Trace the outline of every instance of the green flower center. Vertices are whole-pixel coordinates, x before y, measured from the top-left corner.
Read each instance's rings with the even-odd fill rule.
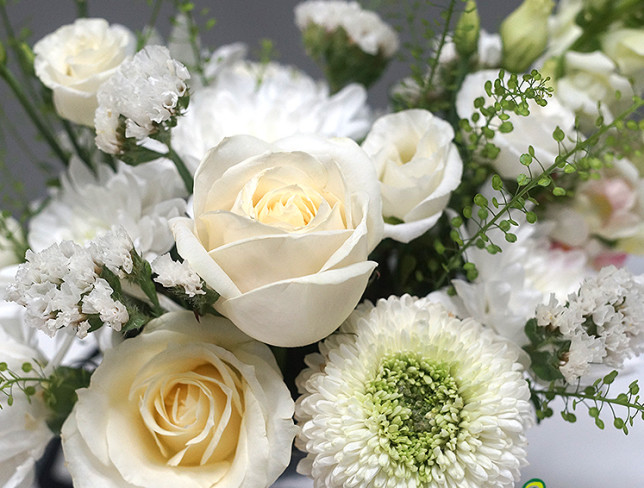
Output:
[[[459,394],[457,382],[451,375],[449,365],[429,360],[412,353],[398,353],[384,358],[374,379],[367,384],[365,404],[370,418],[375,423],[379,433],[379,450],[387,454],[392,462],[388,468],[391,476],[408,478],[415,472],[422,482],[431,481],[433,467],[445,451],[455,450],[463,417],[464,400]]]

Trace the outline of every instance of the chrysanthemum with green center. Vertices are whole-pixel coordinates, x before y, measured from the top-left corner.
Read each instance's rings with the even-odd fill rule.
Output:
[[[308,454],[298,467],[299,471],[312,477],[316,488],[351,487],[510,487],[519,476],[519,470],[526,460],[524,431],[531,422],[528,388],[517,360],[518,350],[472,320],[461,321],[451,316],[440,306],[406,296],[359,307],[338,332],[320,344],[320,354],[307,356],[308,367],[297,380],[302,395],[297,403],[296,416],[302,429],[296,444]]]

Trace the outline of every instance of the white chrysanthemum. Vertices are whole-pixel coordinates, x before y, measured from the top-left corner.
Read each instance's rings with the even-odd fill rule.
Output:
[[[330,32],[340,28],[345,30],[349,38],[359,46],[364,52],[374,55],[381,51],[385,57],[390,57],[398,50],[399,42],[396,32],[388,25],[374,12],[362,9],[358,2],[310,0],[295,6],[295,20],[299,29],[303,31],[310,23],[323,27]]]
[[[114,75],[101,85],[97,95],[98,105],[95,116],[96,144],[103,152],[119,154],[122,135],[118,134],[119,116],[125,117],[125,137],[140,140],[145,138],[157,130],[158,126],[177,114],[179,107],[179,101],[187,92],[186,80],[190,78],[188,71],[182,64],[171,58],[168,49],[162,46],[147,46],[132,58],[123,62]]]
[[[366,104],[366,91],[361,85],[351,84],[330,97],[328,86],[324,83],[315,81],[304,73],[294,68],[273,63],[263,65],[239,59],[240,54],[238,45],[235,50],[227,49],[220,56],[217,52],[212,55],[214,59],[222,59],[216,71],[216,78],[210,86],[197,91],[191,95],[190,105],[184,116],[179,119],[172,135],[173,147],[180,155],[193,174],[205,153],[226,137],[241,134],[249,134],[270,142],[299,133],[359,138],[365,135],[371,124],[370,112]],[[227,59],[233,55],[233,62]]]
[[[185,189],[171,161],[160,160],[133,167],[121,164],[116,173],[104,166],[98,168],[98,174],[94,175],[78,161],[73,158],[68,173],[61,178],[61,188],[53,192],[51,199],[45,208],[30,221],[28,240],[33,251],[40,251],[54,243],[70,240],[83,244],[115,226],[122,226],[131,238],[137,250],[146,258],[153,258],[168,251],[175,244],[167,223],[170,218],[183,215],[185,211]]]
[[[297,384],[303,395],[296,403],[296,418],[302,427],[296,444],[309,454],[298,466],[299,471],[312,477],[316,488],[355,487],[451,487],[455,488],[510,487],[519,479],[519,470],[526,462],[526,439],[524,431],[531,423],[528,385],[517,362],[518,350],[471,319],[460,321],[439,305],[405,296],[378,301],[377,307],[367,303],[359,307],[336,333],[320,344],[320,353],[307,356],[307,367],[298,378]]]
[[[202,281],[198,274],[192,270],[187,261],[179,262],[172,259],[168,253],[157,258],[151,263],[152,271],[158,275],[153,280],[158,283],[167,288],[178,287],[182,287],[186,295],[193,297],[199,294],[206,294],[202,287]]]

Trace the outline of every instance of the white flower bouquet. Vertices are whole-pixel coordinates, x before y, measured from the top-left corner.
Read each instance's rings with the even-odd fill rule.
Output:
[[[615,380],[644,348],[644,279],[625,268],[629,256],[644,253],[644,124],[639,119],[644,102],[644,4],[638,0],[562,0],[556,8],[550,0],[524,0],[493,35],[480,28],[479,10],[485,1],[376,2],[372,10],[353,1],[305,1],[293,13],[308,54],[320,65],[326,79],[318,82],[299,69],[276,62],[269,41],[254,61],[243,43],[206,48],[200,34],[214,22],[187,0],[173,1],[172,31],[165,41],[152,22],[135,32],[102,18],[89,18],[87,2],[76,0],[79,18],[38,40],[16,30],[6,1],[0,1],[4,37],[0,41],[0,79],[30,119],[47,154],[48,194],[26,198],[11,190],[13,160],[2,152],[3,194],[9,205],[0,220],[0,485],[9,487],[65,486],[52,478],[52,465],[59,449],[65,478],[76,487],[266,488],[270,486],[358,487],[511,487],[519,483],[530,452],[527,433],[534,424],[590,418],[598,429],[637,430],[644,413],[638,382]],[[399,56],[386,108],[371,107],[367,91]],[[283,474],[290,463],[302,477],[285,481]],[[548,472],[525,486],[546,486]],[[154,21],[162,2],[150,2]]]

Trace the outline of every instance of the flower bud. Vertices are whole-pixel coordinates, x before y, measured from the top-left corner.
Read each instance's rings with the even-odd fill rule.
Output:
[[[478,47],[478,41],[480,29],[480,19],[475,0],[466,0],[465,8],[458,21],[454,33],[454,43],[458,54],[465,58],[469,57],[477,51]]]
[[[524,0],[524,2],[503,21],[500,28],[503,47],[502,62],[503,67],[513,72],[518,73],[526,71],[530,66],[543,52],[547,45],[548,37],[548,18],[554,6],[553,0]]]

